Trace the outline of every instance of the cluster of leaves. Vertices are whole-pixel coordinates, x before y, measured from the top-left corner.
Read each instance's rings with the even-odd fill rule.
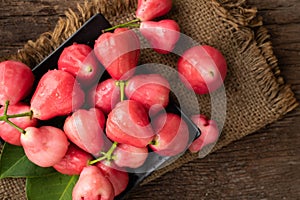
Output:
[[[57,172],[51,167],[47,168],[43,168],[36,165],[29,161],[22,147],[12,145],[5,143],[1,154],[0,163],[0,179],[7,178],[26,178],[26,193],[27,199],[34,200],[68,200],[72,199],[72,190],[78,179],[78,176],[70,176],[61,174]]]

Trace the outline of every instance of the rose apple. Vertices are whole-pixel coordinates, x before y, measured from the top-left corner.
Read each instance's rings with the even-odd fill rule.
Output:
[[[226,61],[224,57],[219,50],[207,45],[201,46],[196,46],[189,49],[183,53],[178,62],[178,70],[180,78],[186,86],[188,88],[192,90],[196,93],[202,95],[200,94],[205,94],[213,92],[219,88],[222,85],[227,73],[227,66]]]

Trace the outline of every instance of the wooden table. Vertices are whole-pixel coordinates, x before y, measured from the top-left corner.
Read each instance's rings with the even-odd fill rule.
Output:
[[[130,199],[255,199],[300,199],[300,106],[291,112],[282,119],[253,134],[242,139],[203,159],[189,163],[138,189],[131,194]],[[0,5],[0,57],[14,53],[28,40],[37,38],[39,34],[53,29],[58,17],[62,16],[67,7],[74,8],[79,1],[71,0],[1,0]],[[279,60],[279,64],[282,71],[282,75],[288,84],[291,84],[298,100],[300,100],[300,0],[248,0],[248,4],[257,7],[260,15],[264,16],[264,24],[269,30],[275,53]]]

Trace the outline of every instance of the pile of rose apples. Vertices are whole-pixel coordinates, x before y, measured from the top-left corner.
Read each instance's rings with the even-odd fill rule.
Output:
[[[126,189],[129,179],[127,169],[132,168],[137,168],[143,165],[147,158],[150,151],[163,156],[175,156],[189,148],[191,152],[199,152],[205,145],[216,142],[219,132],[215,122],[200,114],[191,116],[191,120],[198,126],[203,134],[188,147],[189,131],[186,123],[178,114],[163,112],[169,103],[170,84],[161,74],[136,74],[135,70],[139,61],[140,51],[140,40],[131,27],[138,27],[142,35],[157,53],[166,54],[172,51],[180,37],[179,26],[174,20],[166,19],[159,21],[151,21],[156,18],[164,15],[170,11],[172,4],[172,0],[138,0],[135,20],[104,30],[96,41],[93,49],[85,44],[74,44],[65,48],[59,58],[56,69],[50,70],[43,75],[34,89],[35,78],[30,68],[22,63],[10,60],[0,63],[0,135],[3,140],[11,144],[22,146],[28,159],[40,167],[52,167],[62,174],[73,175],[80,175],[78,181],[73,190],[73,199],[112,199]],[[225,78],[227,69],[225,59],[217,49],[207,45],[191,47],[178,59],[178,79],[183,81],[187,88],[200,95],[215,91],[222,85]],[[42,123],[59,116],[66,116],[62,129]],[[99,81],[98,76],[104,68],[111,77]],[[30,103],[24,103],[24,98],[30,98]]]

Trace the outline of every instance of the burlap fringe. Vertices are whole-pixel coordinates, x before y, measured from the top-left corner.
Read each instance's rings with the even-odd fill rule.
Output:
[[[231,25],[238,42],[241,49],[240,53],[244,54],[246,59],[253,64],[251,67],[257,80],[262,92],[269,103],[268,105],[272,105],[271,109],[275,112],[282,111],[276,114],[281,117],[288,112],[296,108],[299,104],[296,100],[290,86],[285,84],[283,79],[280,75],[280,71],[276,57],[273,52],[270,36],[266,28],[262,26],[263,22],[261,17],[257,15],[257,8],[250,8],[246,7],[246,0],[213,0],[212,2],[218,15],[226,22]],[[260,63],[266,63],[265,65],[261,65]],[[255,61],[253,58],[260,59]]]

